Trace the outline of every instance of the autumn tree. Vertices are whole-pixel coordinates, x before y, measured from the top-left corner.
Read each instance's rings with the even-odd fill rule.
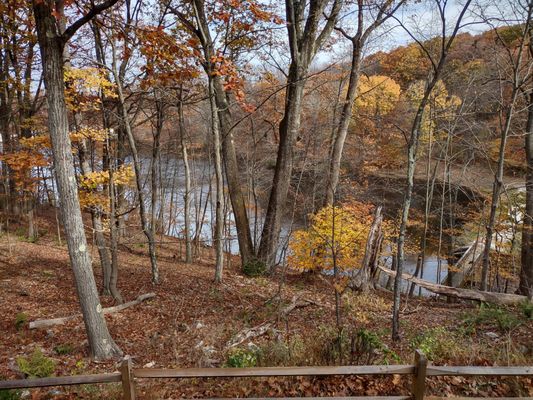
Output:
[[[293,146],[299,131],[304,90],[310,67],[313,60],[330,36],[335,26],[343,4],[343,0],[321,0],[312,2],[308,5],[298,1],[285,0],[286,22],[289,47],[290,60],[285,93],[284,115],[279,125],[279,142],[273,179],[258,252],[258,257],[269,268],[274,266],[281,228],[280,224],[287,197],[292,173],[293,161]]]
[[[78,197],[71,143],[69,135],[68,115],[65,98],[63,50],[68,41],[79,29],[96,15],[113,6],[117,0],[109,0],[84,10],[82,16],[63,30],[58,22],[63,18],[64,3],[46,0],[38,1],[34,0],[33,7],[41,54],[48,108],[48,125],[53,149],[55,177],[57,181],[63,224],[65,231],[71,264],[74,274],[79,301],[84,319],[87,336],[92,355],[97,359],[108,359],[122,353],[111,337],[102,310],[93,273]]]
[[[511,92],[507,103],[502,97],[501,102],[502,123],[499,127],[500,135],[497,166],[494,175],[489,217],[486,226],[486,231],[482,263],[480,290],[487,290],[489,286],[490,253],[492,245],[498,209],[503,182],[506,146],[512,129],[512,122],[516,118],[519,95],[524,88],[525,83],[531,78],[529,69],[524,67],[524,61],[527,55],[529,35],[532,22],[533,1],[528,1],[523,5],[523,24],[519,31],[509,37],[503,37],[496,28],[495,33],[499,40],[505,47],[505,57],[507,62],[509,78],[502,79],[500,84],[505,87],[509,81]],[[526,242],[529,238],[526,233]]]
[[[338,184],[341,160],[344,146],[352,114],[353,105],[358,92],[359,82],[364,49],[372,33],[397,11],[404,1],[387,0],[380,2],[366,2],[362,0],[358,0],[356,10],[357,19],[355,30],[352,26],[345,29],[341,27],[335,28],[350,42],[351,48],[351,64],[348,85],[345,98],[342,103],[342,108],[338,122],[334,132],[330,153],[330,162],[327,183],[325,204],[333,204],[334,198]]]
[[[431,71],[426,81],[424,92],[421,98],[416,111],[408,140],[407,153],[407,171],[406,175],[407,183],[402,208],[398,240],[397,263],[396,276],[394,282],[394,296],[392,326],[392,337],[394,341],[400,339],[399,314],[401,283],[401,275],[403,271],[405,239],[414,183],[414,175],[419,146],[424,113],[430,99],[431,94],[440,78],[450,49],[461,26],[463,18],[467,11],[471,1],[467,0],[460,10],[450,34],[446,34],[448,28],[447,9],[447,1],[435,0],[435,4],[438,10],[439,18],[443,34],[439,39],[440,44],[437,54],[433,54],[422,42],[416,41],[431,62]],[[413,37],[411,31],[406,31]]]

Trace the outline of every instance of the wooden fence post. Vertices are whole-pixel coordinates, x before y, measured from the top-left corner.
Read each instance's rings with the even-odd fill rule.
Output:
[[[127,357],[122,361],[120,369],[122,377],[123,399],[126,400],[135,400],[135,392],[133,376],[132,371],[132,365],[131,358]]]
[[[421,350],[417,349],[415,352],[415,369],[413,381],[413,396],[414,400],[423,400],[424,398],[426,386],[426,376],[427,366],[428,362],[427,359]]]

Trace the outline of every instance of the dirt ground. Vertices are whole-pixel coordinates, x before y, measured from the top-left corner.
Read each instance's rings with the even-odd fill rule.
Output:
[[[239,332],[269,322],[273,326],[265,334],[242,343],[238,348],[260,355],[256,365],[305,365],[338,363],[335,358],[335,304],[333,287],[326,278],[292,271],[279,272],[273,277],[249,278],[240,273],[238,257],[228,258],[222,285],[213,284],[214,264],[212,250],[203,247],[193,265],[182,262],[183,244],[174,238],[161,237],[158,255],[162,283],[156,287],[151,284],[149,260],[143,236],[137,233],[124,239],[120,249],[119,289],[127,302],[145,293],[156,292],[156,298],[106,317],[112,336],[124,353],[132,356],[135,367],[225,367],[234,351],[227,347]],[[81,318],[49,329],[28,329],[28,322],[41,319],[69,316],[78,313],[78,303],[65,243],[58,240],[54,211],[47,209],[36,213],[41,237],[34,244],[22,239],[24,226],[14,221],[9,222],[9,233],[4,232],[0,239],[0,376],[8,379],[21,378],[17,358],[30,356],[36,348],[55,361],[55,375],[62,375],[116,371],[120,360],[98,363],[90,359]],[[524,317],[518,308],[498,312],[512,322],[508,326],[488,317],[479,321],[477,304],[449,303],[434,299],[403,299],[401,320],[403,338],[398,344],[389,340],[391,294],[382,290],[365,295],[347,293],[343,298],[343,324],[348,343],[353,346],[362,331],[372,335],[375,347],[367,355],[361,352],[344,359],[344,363],[411,363],[414,349],[421,345],[431,352],[435,364],[464,365],[533,365],[533,321]],[[140,399],[193,397],[399,395],[408,393],[409,383],[406,378],[396,376],[388,378],[340,377],[325,378],[182,380],[140,380],[136,382]],[[499,380],[478,380],[462,378],[435,379],[430,382],[430,393],[444,395],[451,394],[504,396],[533,395],[533,379],[503,378]],[[110,384],[35,390],[21,394],[33,398],[120,398],[120,386]],[[304,299],[311,301],[285,316],[279,312],[290,303]],[[95,244],[91,248],[97,283],[102,279]],[[102,297],[103,306],[114,305],[111,298]]]

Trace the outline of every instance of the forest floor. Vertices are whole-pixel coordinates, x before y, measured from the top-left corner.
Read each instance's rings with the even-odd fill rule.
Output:
[[[333,285],[322,276],[294,271],[279,272],[272,277],[246,277],[239,270],[237,257],[228,258],[231,262],[224,271],[224,283],[213,284],[214,264],[212,250],[203,248],[193,265],[182,262],[182,245],[176,238],[162,237],[158,257],[162,283],[156,287],[151,284],[149,261],[143,237],[137,234],[124,239],[120,249],[119,289],[127,302],[145,293],[156,292],[155,298],[106,317],[112,336],[123,351],[132,357],[135,366],[162,367],[312,365],[339,364],[339,357]],[[390,339],[391,294],[384,290],[366,294],[344,293],[342,312],[344,330],[341,339],[344,363],[362,364],[411,363],[415,348],[422,348],[435,364],[462,365],[533,365],[533,321],[525,316],[522,309],[479,307],[468,302],[451,303],[431,298],[403,299],[401,318],[402,340],[394,344]],[[79,308],[65,244],[58,241],[54,212],[48,209],[38,211],[37,219],[41,236],[34,244],[24,239],[24,226],[12,221],[0,239],[0,376],[11,379],[22,377],[17,361],[22,357],[30,357],[37,347],[55,363],[55,376],[116,371],[120,360],[98,363],[90,360],[82,319],[47,329],[29,329],[27,322],[76,314]],[[408,378],[390,377],[228,379],[210,380],[140,380],[136,382],[139,399],[214,397],[403,395],[409,392]],[[472,378],[433,378],[428,388],[433,395],[458,394],[473,396],[533,396],[532,378],[471,379]],[[31,398],[120,398],[120,385],[109,384],[32,390]],[[265,334],[237,346],[238,350],[227,348],[238,332],[270,322],[273,326]],[[304,307],[298,307],[284,317],[279,312],[296,299],[311,301]],[[95,245],[91,249],[97,282],[102,279]],[[113,306],[112,298],[102,297],[103,306]]]

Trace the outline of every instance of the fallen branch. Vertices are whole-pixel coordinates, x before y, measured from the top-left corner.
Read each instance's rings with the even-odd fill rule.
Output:
[[[528,300],[526,296],[503,293],[490,292],[468,289],[458,288],[432,283],[415,277],[409,274],[403,273],[401,277],[405,280],[412,282],[425,289],[437,294],[459,298],[461,299],[472,300],[503,305],[516,305]],[[386,274],[393,277],[396,277],[396,272],[380,266],[378,268]]]
[[[235,347],[250,339],[261,336],[274,329],[274,321],[269,322],[267,321],[261,324],[251,328],[244,329],[234,336],[226,345],[226,349]],[[309,299],[299,299],[295,296],[294,296],[291,303],[279,311],[279,318],[286,318],[291,312],[297,308],[301,308],[312,305],[321,306],[319,303]]]
[[[69,321],[74,320],[82,316],[80,314],[77,314],[66,317],[59,318],[38,320],[30,322],[29,329],[40,329],[63,324]],[[105,308],[102,309],[103,314],[109,314],[118,312],[130,307],[137,305],[144,301],[152,298],[157,295],[154,293],[148,293],[139,296],[138,298],[134,300],[117,306]]]
[[[226,347],[227,349],[235,347],[241,344],[247,340],[253,338],[261,336],[269,331],[272,327],[272,322],[265,322],[255,327],[243,330],[236,335],[234,337],[231,341],[227,343]]]

